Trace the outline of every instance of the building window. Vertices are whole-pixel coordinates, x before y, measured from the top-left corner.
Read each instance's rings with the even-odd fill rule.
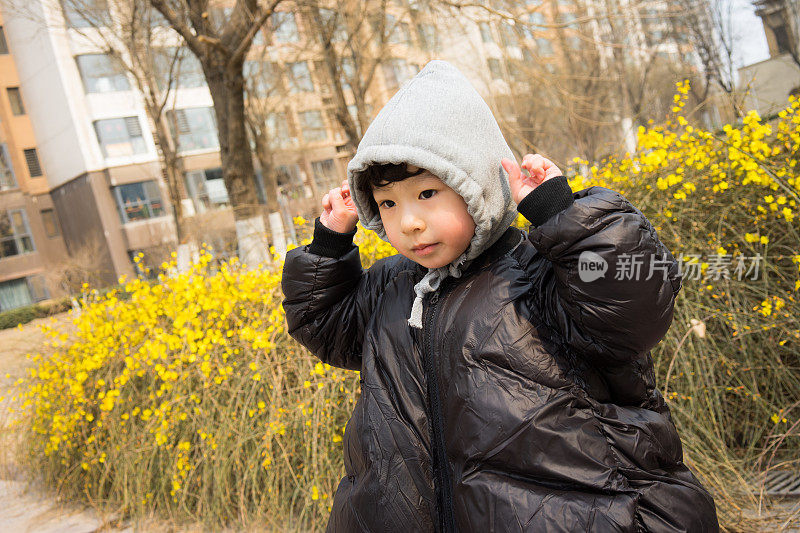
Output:
[[[649,46],[655,46],[662,43],[665,37],[664,33],[659,29],[652,29],[651,31],[645,34],[645,37]]]
[[[786,24],[771,27],[778,49],[778,54],[791,53],[792,49],[790,36],[790,32]]]
[[[426,23],[422,23],[418,25],[417,29],[420,46],[423,50],[432,51],[438,48],[437,36],[435,27],[431,24]]]
[[[76,57],[76,61],[87,93],[99,93],[119,91],[125,91],[130,89],[130,85],[124,72],[118,62],[112,56],[105,54],[85,54]]]
[[[25,278],[21,278],[8,281],[0,282],[0,311],[5,311],[33,304],[33,299],[27,282]]]
[[[0,144],[0,191],[8,190],[17,188],[17,184],[10,159],[8,150],[6,144]]]
[[[38,177],[43,175],[38,156],[36,148],[30,148],[23,151],[27,166],[31,177]]]
[[[206,82],[200,61],[187,47],[164,47],[155,49],[154,58],[154,67],[157,84],[162,90],[180,88],[194,88],[206,86]]]
[[[300,175],[300,170],[299,165],[295,164],[289,165],[280,165],[275,168],[277,182],[278,186],[283,187],[301,186],[303,184]]]
[[[545,57],[553,55],[553,50],[551,42],[545,38],[536,39],[538,51],[540,56],[544,56]]]
[[[185,174],[186,188],[189,195],[192,199],[196,212],[201,213],[214,209],[221,208],[229,206],[229,198],[222,174],[222,169],[218,167],[209,169],[190,171]]]
[[[25,211],[21,209],[13,209],[15,210],[0,211],[0,259],[32,252],[35,251],[30,229]]]
[[[318,110],[299,112],[302,134],[306,142],[312,142],[327,140],[327,132],[323,120],[322,113]]]
[[[147,21],[150,28],[169,27],[169,23],[157,9],[151,6],[147,11],[145,18]]]
[[[258,98],[265,98],[274,90],[276,90],[279,83],[278,73],[276,64],[271,62],[255,60],[245,60],[243,67],[243,73],[245,80],[245,84],[248,95]]]
[[[306,61],[287,63],[287,74],[289,81],[290,93],[311,92],[315,91],[309,68]]]
[[[13,114],[17,116],[25,114],[25,110],[22,99],[19,87],[7,87],[7,93],[10,104],[11,109]]]
[[[486,22],[480,22],[479,27],[482,40],[485,43],[493,43],[494,41],[492,34],[490,25]]]
[[[164,216],[165,212],[158,186],[154,180],[132,183],[116,186],[112,188],[117,204],[121,220],[123,224],[134,221]]]
[[[41,215],[46,234],[48,238],[56,237],[60,235],[60,232],[55,213],[54,209],[46,209],[41,211]]]
[[[519,45],[518,38],[517,34],[515,32],[514,27],[508,24],[501,24],[500,29],[501,39],[504,46],[509,47],[515,47]]]
[[[273,30],[273,34],[276,42],[280,43],[299,42],[299,33],[294,14],[290,12],[284,12],[276,11],[270,18]]]
[[[95,129],[104,157],[108,158],[130,156],[136,154],[146,153],[147,150],[138,116],[100,120],[94,122]]]
[[[387,14],[386,17],[385,30],[387,34],[387,42],[394,44],[408,44],[410,40],[409,25],[404,22],[398,22],[396,18],[392,14]]]
[[[348,39],[347,29],[344,23],[343,16],[338,10],[323,8],[319,8],[319,12],[323,23],[323,31],[327,33],[330,37],[331,42],[346,42]]]
[[[63,0],[62,5],[65,21],[68,27],[75,28],[102,27],[109,25],[110,19],[106,0]]]
[[[394,90],[400,87],[404,82],[412,77],[411,69],[408,64],[404,59],[396,59],[390,59],[382,65],[385,81],[388,89]]]
[[[4,55],[9,53],[9,51],[6,40],[3,26],[0,26],[0,54]]]
[[[215,148],[219,148],[219,140],[213,108],[208,107],[191,108],[179,109],[167,112],[168,121],[171,128],[173,136],[177,141],[179,151],[184,151]]]
[[[273,145],[281,147],[296,143],[296,139],[291,135],[286,115],[284,112],[274,112],[267,115],[266,120],[267,133]]]
[[[341,74],[340,81],[343,91],[351,90],[351,86],[349,80],[356,80],[356,71],[354,63],[352,57],[343,57],[341,64]]]
[[[311,162],[313,176],[317,187],[323,190],[337,182],[337,178],[335,165],[333,159],[328,159],[324,160]]]
[[[537,27],[540,27],[546,25],[546,21],[543,11],[535,11],[529,14],[529,25],[537,26],[536,30],[541,29]]]
[[[562,23],[567,25],[567,26],[573,27],[576,20],[576,16],[573,13],[569,12],[562,12],[564,13],[560,13],[560,19]]]
[[[490,71],[492,79],[502,79],[503,77],[500,61],[495,58],[488,58],[487,61]]]

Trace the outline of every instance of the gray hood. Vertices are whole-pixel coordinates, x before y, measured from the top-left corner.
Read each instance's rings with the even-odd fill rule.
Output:
[[[361,224],[388,242],[379,214],[373,211],[368,198],[361,192],[359,185],[365,169],[372,165],[408,163],[428,170],[463,197],[476,226],[475,234],[465,252],[449,265],[429,271],[414,288],[416,295],[409,323],[413,327],[422,328],[422,298],[427,293],[436,291],[443,279],[449,275],[458,278],[471,262],[498,239],[517,217],[517,209],[512,199],[507,176],[500,163],[502,158],[515,159],[489,107],[460,71],[445,61],[437,60],[430,62],[398,91],[382,109],[366,131],[353,158],[347,166],[348,181]]]

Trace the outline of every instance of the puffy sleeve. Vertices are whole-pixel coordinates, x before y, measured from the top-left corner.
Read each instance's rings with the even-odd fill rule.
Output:
[[[677,262],[660,240],[648,219],[625,198],[613,190],[596,186],[572,193],[564,176],[545,181],[520,202],[518,209],[532,224],[528,237],[539,253],[545,258],[530,275],[534,281],[533,300],[546,322],[560,331],[566,343],[595,366],[612,367],[637,360],[661,340],[671,324],[675,298],[681,286],[681,277]]]
[[[325,363],[336,367],[354,370],[361,370],[361,348],[365,328],[380,295],[391,274],[393,262],[391,257],[377,261],[368,271],[362,268],[358,247],[351,244],[355,231],[346,234],[334,232],[325,227],[316,219],[314,237],[311,244],[295,248],[287,252],[282,274],[283,306],[285,311],[289,334]]]

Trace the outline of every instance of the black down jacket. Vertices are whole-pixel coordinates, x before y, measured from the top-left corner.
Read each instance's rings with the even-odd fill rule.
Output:
[[[682,461],[682,446],[663,398],[655,388],[650,350],[663,337],[672,320],[674,298],[682,283],[676,262],[659,239],[649,221],[620,194],[598,186],[572,193],[566,208],[555,208],[522,200],[518,210],[536,225],[527,233],[513,227],[471,264],[460,279],[446,278],[438,291],[426,297],[422,331],[407,325],[415,286],[426,271],[402,255],[388,256],[364,271],[351,234],[334,234],[317,222],[313,243],[288,252],[283,273],[284,306],[290,334],[328,365],[361,371],[361,395],[345,430],[343,445],[345,474],[335,494],[327,531],[350,532],[660,531],[717,531],[714,501]],[[585,283],[579,276],[579,255],[590,250],[609,264],[605,276]],[[639,279],[616,279],[617,264],[636,255],[645,258]],[[666,258],[666,270],[646,277],[654,258]]]

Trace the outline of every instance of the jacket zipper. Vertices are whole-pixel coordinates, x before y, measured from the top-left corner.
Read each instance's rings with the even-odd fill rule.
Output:
[[[439,484],[441,499],[439,503],[441,516],[439,521],[443,533],[456,533],[453,504],[452,487],[449,472],[444,439],[444,428],[440,394],[435,365],[433,335],[433,327],[436,321],[438,308],[436,304],[444,293],[444,284],[438,292],[433,294],[429,302],[429,307],[426,311],[424,323],[424,341],[423,345],[429,397],[430,398],[433,435],[434,471],[434,481]]]

